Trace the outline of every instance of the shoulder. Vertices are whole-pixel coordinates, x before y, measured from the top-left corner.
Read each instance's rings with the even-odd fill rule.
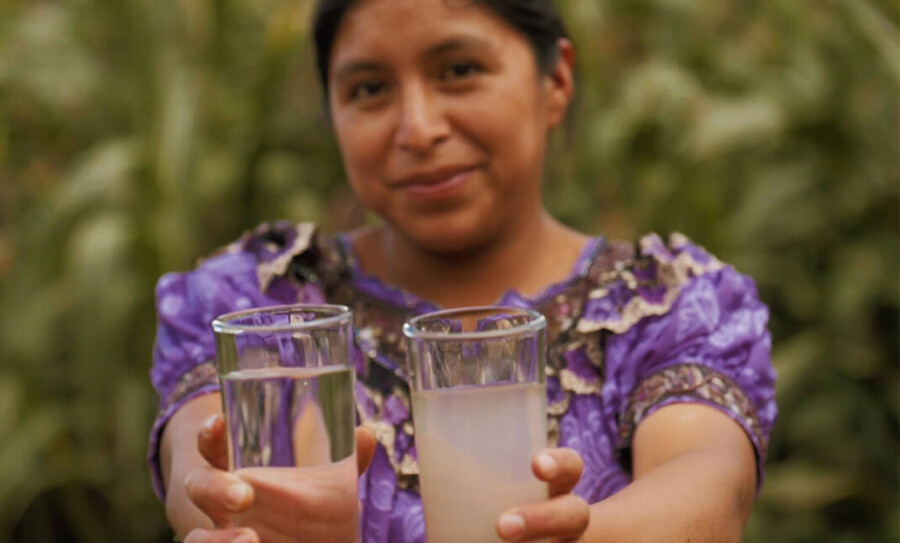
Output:
[[[730,265],[722,261],[686,236],[676,232],[664,238],[654,232],[632,241],[608,241],[600,246],[587,271],[587,295],[578,328],[584,332],[604,329],[616,333],[623,333],[645,318],[667,315],[680,298],[693,296],[704,289],[704,285],[711,281],[717,284],[724,282],[732,294],[756,297],[755,285],[750,278],[740,274]]]
[[[331,259],[335,250],[331,238],[322,235],[320,228],[313,222],[292,223],[286,220],[264,223],[246,232],[236,241],[224,247],[200,262],[199,268],[216,268],[223,262],[231,261],[236,257],[251,264],[260,289],[264,291],[276,280],[287,276],[292,271],[300,275],[300,278],[313,282],[319,279],[318,269]]]
[[[634,280],[653,280],[664,281],[674,279],[667,274],[676,274],[680,277],[700,275],[720,269],[726,265],[704,248],[683,234],[675,232],[668,235],[665,239],[658,234],[651,233],[632,241],[605,241],[599,249],[591,264],[590,275],[593,280],[600,281],[611,273],[624,272],[624,277],[633,276]]]
[[[343,260],[339,245],[333,237],[324,235],[317,224],[310,222],[294,223],[287,221],[274,221],[264,223],[246,232],[234,241],[198,260],[195,268],[185,273],[174,273],[163,276],[158,287],[163,286],[177,278],[191,275],[202,276],[207,279],[224,279],[241,282],[249,282],[264,293],[278,280],[290,277],[304,283],[317,283],[339,272]]]
[[[194,269],[183,272],[168,273],[160,278],[155,291],[159,318],[184,317],[186,312],[195,320],[207,321],[218,313],[265,305],[303,301],[320,304],[323,300],[329,283],[337,281],[343,267],[338,245],[333,238],[323,235],[314,223],[268,222],[244,233],[240,238],[199,260]]]
[[[644,418],[657,409],[669,404],[697,402],[719,408],[744,428],[756,448],[761,475],[768,437],[777,412],[774,397],[775,374],[770,361],[771,336],[768,330],[768,309],[759,299],[754,281],[681,234],[673,234],[664,239],[656,235],[645,236],[633,243],[619,246],[623,256],[604,277],[598,270],[592,291],[588,298],[579,328],[594,331],[605,330],[615,333],[605,344],[605,371],[609,380],[606,398],[617,414],[620,447],[628,447],[635,428]]]

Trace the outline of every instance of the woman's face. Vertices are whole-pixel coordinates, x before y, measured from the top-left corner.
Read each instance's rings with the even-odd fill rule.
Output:
[[[333,123],[351,186],[366,206],[384,218],[399,233],[427,251],[452,252],[473,249],[536,218],[541,211],[540,186],[548,131],[563,119],[571,91],[571,55],[551,74],[539,74],[532,48],[524,36],[490,10],[471,0],[460,6],[446,0],[362,0],[344,17],[334,44],[329,72],[329,98]]]

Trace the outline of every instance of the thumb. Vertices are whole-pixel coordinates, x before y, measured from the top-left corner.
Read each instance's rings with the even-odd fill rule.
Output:
[[[200,453],[207,462],[214,467],[223,470],[228,470],[228,459],[226,437],[226,432],[224,420],[221,414],[215,414],[209,416],[204,420],[198,433],[197,442],[197,446]]]
[[[377,442],[376,441],[374,432],[370,428],[358,427],[355,429],[356,435],[357,450],[358,474],[361,476],[368,468],[372,460]]]

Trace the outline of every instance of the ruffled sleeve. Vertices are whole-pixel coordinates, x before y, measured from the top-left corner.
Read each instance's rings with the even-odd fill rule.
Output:
[[[165,493],[159,465],[159,444],[165,424],[180,407],[193,398],[218,390],[217,373],[214,365],[215,349],[214,336],[210,325],[213,319],[224,313],[251,308],[298,302],[319,303],[324,301],[322,290],[315,281],[306,283],[290,280],[287,276],[288,268],[297,261],[295,257],[309,251],[315,235],[315,228],[308,224],[271,223],[262,226],[203,262],[194,270],[184,273],[170,273],[159,279],[156,289],[157,329],[150,378],[159,397],[159,411],[150,435],[148,461],[156,494],[162,500]]]
[[[606,355],[604,399],[618,425],[618,446],[623,463],[629,463],[631,442],[636,428],[646,417],[662,407],[675,403],[701,403],[718,409],[741,426],[754,446],[758,463],[758,485],[762,483],[769,434],[777,413],[774,396],[775,373],[770,363],[770,335],[767,329],[768,309],[759,301],[753,281],[730,266],[723,264],[682,236],[675,235],[666,245],[656,236],[647,237],[640,242],[631,275],[633,282],[627,290],[631,293],[621,314],[623,329],[608,340]]]

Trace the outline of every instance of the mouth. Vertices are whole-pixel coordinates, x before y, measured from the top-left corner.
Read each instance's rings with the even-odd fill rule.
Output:
[[[478,166],[467,166],[463,167],[452,167],[436,169],[407,176],[392,184],[393,188],[404,191],[414,197],[427,198],[437,198],[450,195],[462,187],[476,170]]]

